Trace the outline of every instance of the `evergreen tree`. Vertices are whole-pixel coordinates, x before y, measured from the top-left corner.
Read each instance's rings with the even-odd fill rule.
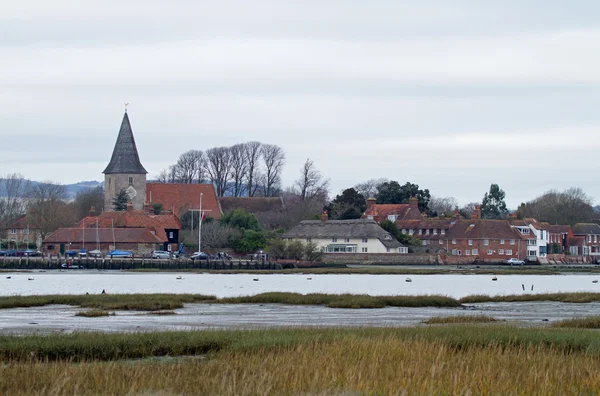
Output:
[[[118,194],[113,200],[113,204],[115,212],[116,211],[123,211],[127,209],[127,205],[129,201],[129,196],[126,191],[125,189],[121,189]]]
[[[499,188],[498,184],[491,184],[490,188],[489,193],[485,193],[482,203],[481,208],[482,217],[485,219],[503,219],[508,215],[508,211],[504,200],[505,198],[505,192]]]

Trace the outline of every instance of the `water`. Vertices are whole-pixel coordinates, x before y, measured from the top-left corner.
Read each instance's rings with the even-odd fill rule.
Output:
[[[82,271],[55,272],[9,273],[0,273],[0,296],[21,295],[69,294],[100,293],[103,289],[112,294],[123,293],[194,293],[215,295],[219,297],[229,297],[255,294],[272,291],[305,293],[325,293],[338,294],[343,293],[381,295],[408,295],[439,294],[457,298],[475,294],[501,295],[508,294],[568,292],[600,292],[600,283],[592,283],[599,275],[572,274],[566,275],[497,275],[497,281],[492,281],[493,275],[373,275],[359,274],[337,275],[289,274],[227,274],[149,273]],[[405,281],[408,276],[413,280],[409,283]]]

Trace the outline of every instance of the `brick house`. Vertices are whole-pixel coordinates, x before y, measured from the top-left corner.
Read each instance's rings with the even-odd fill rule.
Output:
[[[43,250],[44,254],[50,254],[54,255],[63,254],[67,251],[84,249],[91,250],[100,250],[105,254],[116,249],[128,251],[132,251],[135,256],[149,256],[151,251],[156,250],[162,250],[163,242],[159,237],[153,234],[149,229],[143,228],[97,228],[62,228],[49,235],[43,242]]]
[[[221,219],[222,211],[216,193],[214,186],[211,184],[190,184],[168,183],[146,183],[146,202],[150,205],[161,203],[165,210],[171,210],[174,214],[180,218],[191,209],[197,211],[200,206],[200,196],[202,193],[202,209],[206,216],[216,219]]]
[[[408,204],[377,204],[375,198],[369,198],[367,201],[367,208],[361,218],[364,219],[373,220],[379,223],[385,219],[395,222],[398,220],[420,220],[422,217],[418,207],[418,199],[415,197],[411,197]]]
[[[531,261],[536,261],[543,260],[547,257],[549,240],[549,235],[548,226],[532,218],[526,218],[522,220],[512,219],[510,222],[512,226],[518,230],[521,234],[529,237],[528,240],[527,259]]]
[[[574,236],[569,243],[569,252],[573,255],[577,255],[586,256],[595,260],[595,259],[600,258],[600,225],[593,223],[578,223],[572,226],[572,231]]]
[[[571,226],[567,225],[551,225],[547,224],[547,229],[549,233],[549,246],[556,245],[560,246],[560,253],[568,251],[569,246],[569,242],[574,236],[573,231]]]
[[[30,227],[29,221],[27,215],[22,215],[12,222],[6,229],[7,241],[15,248],[22,246],[26,249],[26,245],[30,243],[35,243],[38,247],[41,246],[41,235],[39,230]]]

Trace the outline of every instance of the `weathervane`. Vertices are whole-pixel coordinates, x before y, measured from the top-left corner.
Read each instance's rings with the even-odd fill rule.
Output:
[[[127,113],[127,106],[130,104],[128,102],[123,104],[125,104],[125,113]]]

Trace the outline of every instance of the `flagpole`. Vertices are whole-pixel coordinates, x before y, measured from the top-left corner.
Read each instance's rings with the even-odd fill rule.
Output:
[[[198,230],[199,234],[198,239],[198,252],[201,252],[201,235],[202,215],[202,198],[203,194],[201,192],[200,195],[200,203],[199,214],[200,212],[199,219]]]

